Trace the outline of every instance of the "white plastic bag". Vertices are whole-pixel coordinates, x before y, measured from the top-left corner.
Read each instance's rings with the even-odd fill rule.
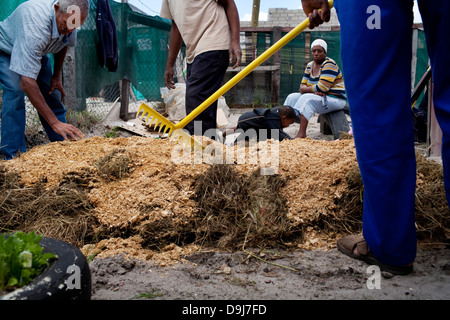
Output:
[[[160,88],[161,96],[163,98],[166,108],[165,110],[168,115],[168,119],[172,121],[179,121],[186,117],[185,100],[185,95],[186,87],[184,83],[176,83],[175,86],[177,88],[169,90],[169,89],[165,87]]]
[[[165,111],[168,115],[168,120],[175,121],[179,121],[186,117],[185,99],[186,87],[185,83],[176,83],[175,86],[177,88],[169,90],[169,89],[165,87],[160,87],[161,97],[163,98],[165,105]],[[224,97],[220,97],[218,100],[217,123],[217,127],[224,127],[228,125],[228,119],[230,112],[228,105],[227,105]]]

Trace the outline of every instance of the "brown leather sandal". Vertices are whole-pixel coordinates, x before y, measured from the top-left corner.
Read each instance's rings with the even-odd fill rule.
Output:
[[[337,247],[339,251],[352,258],[363,261],[371,265],[375,265],[379,266],[381,270],[391,273],[395,275],[407,275],[413,271],[413,265],[401,266],[394,266],[385,264],[377,259],[370,250],[362,235],[349,235],[344,237],[337,241]],[[353,253],[356,247],[358,254]]]

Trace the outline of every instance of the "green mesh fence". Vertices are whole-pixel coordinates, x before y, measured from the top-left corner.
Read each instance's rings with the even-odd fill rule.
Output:
[[[95,21],[96,15],[96,1],[92,1],[90,14],[78,33],[76,52],[76,74],[77,110],[86,110],[104,115],[111,109],[111,102],[115,102],[120,95],[120,89],[119,81],[123,79],[131,80],[131,101],[129,111],[136,111],[140,100],[153,101],[161,101],[160,87],[164,85],[164,72],[167,59],[167,50],[169,41],[170,21],[157,17],[146,16],[135,12],[126,4],[110,1],[117,31],[119,60],[117,72],[109,72],[107,68],[102,68],[99,63],[97,57],[99,39]]]
[[[17,8],[17,6],[26,1],[27,0],[2,0],[1,5],[0,17],[0,21],[4,20],[7,17]]]
[[[161,18],[145,16],[132,11],[128,5],[114,2],[110,2],[116,24],[118,41],[119,65],[117,72],[111,72],[99,65],[97,58],[97,51],[98,35],[95,23],[95,3],[89,16],[79,31],[76,50],[77,80],[77,90],[81,96],[91,96],[96,94],[104,87],[125,78],[131,81],[135,88],[147,99],[160,99],[159,87],[163,82],[164,70],[167,58],[167,49],[169,38],[170,22]]]
[[[280,87],[280,96],[279,103],[283,104],[285,99],[290,93],[298,91],[304,72],[307,62],[305,59],[305,33],[301,33],[281,49],[281,64]]]
[[[328,47],[333,49],[328,51],[328,56],[336,61],[340,65],[340,32],[303,32],[293,39],[280,50],[281,59],[280,72],[280,91],[278,104],[282,104],[287,96],[293,92],[297,92],[303,76],[306,65],[310,61],[309,50],[306,39],[308,38],[310,43],[319,38],[323,39],[328,43]],[[269,104],[271,101],[271,69],[260,68],[260,70],[256,70],[239,83],[226,94],[227,102],[234,104]],[[272,33],[265,31],[257,34],[256,57],[265,51],[274,43]],[[241,45],[245,56],[245,63],[250,63],[255,56],[251,41],[252,37],[249,31],[245,37],[246,41],[241,41]],[[273,65],[273,57],[271,57],[260,66],[268,66]],[[225,79],[228,80],[235,74],[228,74]],[[283,37],[287,33],[282,33]]]

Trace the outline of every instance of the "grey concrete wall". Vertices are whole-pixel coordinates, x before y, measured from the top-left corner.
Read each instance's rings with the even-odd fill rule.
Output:
[[[259,27],[272,27],[276,26],[287,27],[294,27],[301,23],[306,17],[302,9],[290,10],[283,8],[270,8],[268,14],[268,21],[259,21],[258,24]],[[331,27],[339,26],[339,23],[336,12],[334,8],[332,8],[330,22],[324,24],[319,27],[313,29],[315,30],[326,31],[331,30]],[[241,27],[251,27],[251,22],[249,21],[240,21]]]

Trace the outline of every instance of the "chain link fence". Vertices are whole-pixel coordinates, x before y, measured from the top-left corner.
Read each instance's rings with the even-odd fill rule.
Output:
[[[71,109],[79,111],[85,110],[101,119],[107,116],[113,107],[120,104],[122,108],[126,104],[126,112],[131,114],[136,112],[142,102],[162,101],[159,87],[165,83],[163,79],[167,58],[167,50],[169,42],[170,21],[157,17],[152,17],[133,11],[130,5],[114,2],[110,2],[115,22],[117,34],[119,59],[117,72],[110,72],[107,67],[101,66],[97,57],[99,50],[98,46],[99,38],[96,26],[96,1],[91,1],[91,11],[89,16],[82,27],[78,32],[77,46],[75,52],[75,75],[69,74],[69,79],[76,88],[75,97],[72,101]]]

